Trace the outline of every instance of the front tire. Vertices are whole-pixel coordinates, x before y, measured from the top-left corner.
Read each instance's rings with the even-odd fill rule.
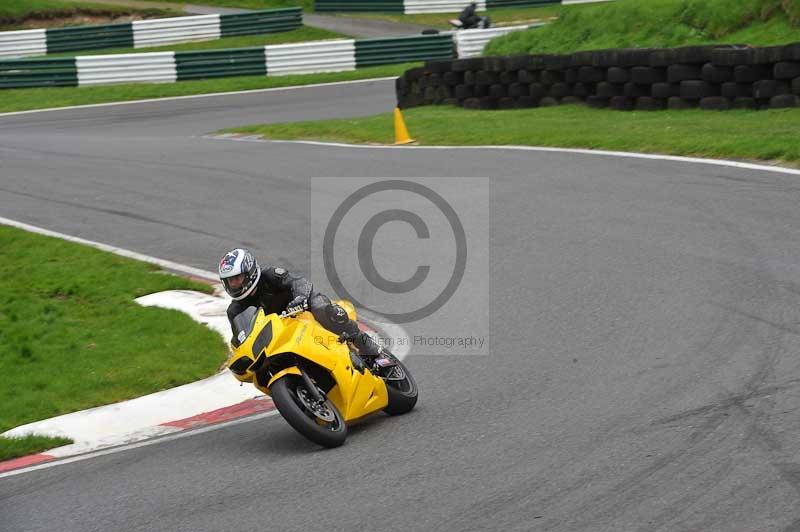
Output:
[[[399,360],[395,359],[396,364],[391,373],[387,374],[384,378],[388,394],[388,405],[383,411],[390,415],[397,415],[404,414],[412,410],[417,402],[418,398],[418,390],[417,385],[413,377],[406,367]]]
[[[347,427],[342,416],[334,405],[327,399],[323,405],[316,407],[310,404],[308,391],[302,378],[296,375],[288,375],[273,383],[270,389],[272,399],[283,418],[296,430],[305,437],[315,443],[330,448],[341,446],[345,441],[347,434]]]

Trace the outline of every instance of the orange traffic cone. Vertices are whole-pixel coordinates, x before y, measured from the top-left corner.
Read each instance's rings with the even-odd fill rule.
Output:
[[[395,107],[394,112],[395,145],[400,145],[409,144],[415,142],[410,136],[399,108]]]

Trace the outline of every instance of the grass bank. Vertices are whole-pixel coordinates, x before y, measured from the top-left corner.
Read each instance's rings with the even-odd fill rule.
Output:
[[[300,86],[314,84],[398,76],[408,69],[420,65],[420,63],[406,63],[402,64],[372,67],[346,72],[281,76],[251,76],[189,81],[167,84],[127,84],[103,86],[24,89],[12,89],[0,90],[0,113],[62,107],[169,97]]]
[[[159,272],[156,267],[62,240],[29,233],[15,228],[0,225],[0,246],[7,260],[0,262],[0,371],[4,383],[0,390],[0,433],[23,424],[100,405],[113,403],[194,381],[212,374],[225,360],[227,350],[219,335],[180,312],[139,306],[132,300],[142,295],[172,289],[211,290],[208,286]],[[0,461],[67,443],[62,440],[35,437],[18,439],[0,438]]]
[[[769,45],[800,41],[800,0],[646,0],[617,0],[613,2],[584,6],[580,9],[565,9],[557,21],[542,28],[507,35],[490,41],[484,55],[503,55],[530,53],[566,53],[583,50],[630,47],[672,47],[686,45],[724,43],[738,43],[756,45]]]
[[[150,9],[139,9],[118,5],[104,4],[100,1],[96,2],[75,2],[59,0],[1,0],[0,5],[0,31],[12,30],[27,27],[29,22],[36,27],[49,27],[76,24],[81,22],[72,19],[79,16],[94,17],[105,19],[135,15],[139,18],[150,18],[183,15],[178,10]]]
[[[713,112],[696,110],[645,112],[624,112],[594,109],[582,106],[564,106],[503,111],[473,111],[455,107],[436,106],[404,110],[404,116],[412,137],[424,145],[523,145],[599,149],[720,158],[750,159],[795,164],[800,164],[800,110],[740,111]],[[269,139],[296,140],[318,140],[352,143],[374,143],[389,144],[393,142],[392,113],[364,118],[246,126],[223,131],[262,136]]]

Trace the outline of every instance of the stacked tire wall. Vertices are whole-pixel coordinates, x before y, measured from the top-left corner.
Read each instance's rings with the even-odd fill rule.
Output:
[[[425,66],[409,70],[396,81],[398,104],[401,108],[435,104],[457,105],[473,109],[521,108],[581,103],[594,107],[621,110],[646,110],[699,108],[713,110],[786,108],[800,106],[800,42],[791,45],[756,48],[736,45],[724,46],[699,46],[669,49],[627,49],[580,52],[568,55],[532,55],[501,57],[488,57],[428,62]]]

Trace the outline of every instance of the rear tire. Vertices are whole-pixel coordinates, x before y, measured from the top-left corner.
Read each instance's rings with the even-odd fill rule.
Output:
[[[347,434],[347,427],[342,416],[334,405],[327,399],[324,406],[333,417],[333,421],[328,422],[321,418],[312,411],[303,400],[303,394],[309,393],[301,377],[294,375],[288,375],[273,383],[270,389],[272,399],[283,418],[296,430],[305,437],[315,443],[330,448],[341,446],[345,441]]]
[[[399,415],[404,414],[412,410],[417,402],[418,398],[418,390],[417,385],[413,377],[406,367],[398,360],[396,360],[397,365],[390,377],[399,369],[404,377],[400,380],[384,379],[387,388],[388,396],[388,405],[383,411],[390,415]]]

